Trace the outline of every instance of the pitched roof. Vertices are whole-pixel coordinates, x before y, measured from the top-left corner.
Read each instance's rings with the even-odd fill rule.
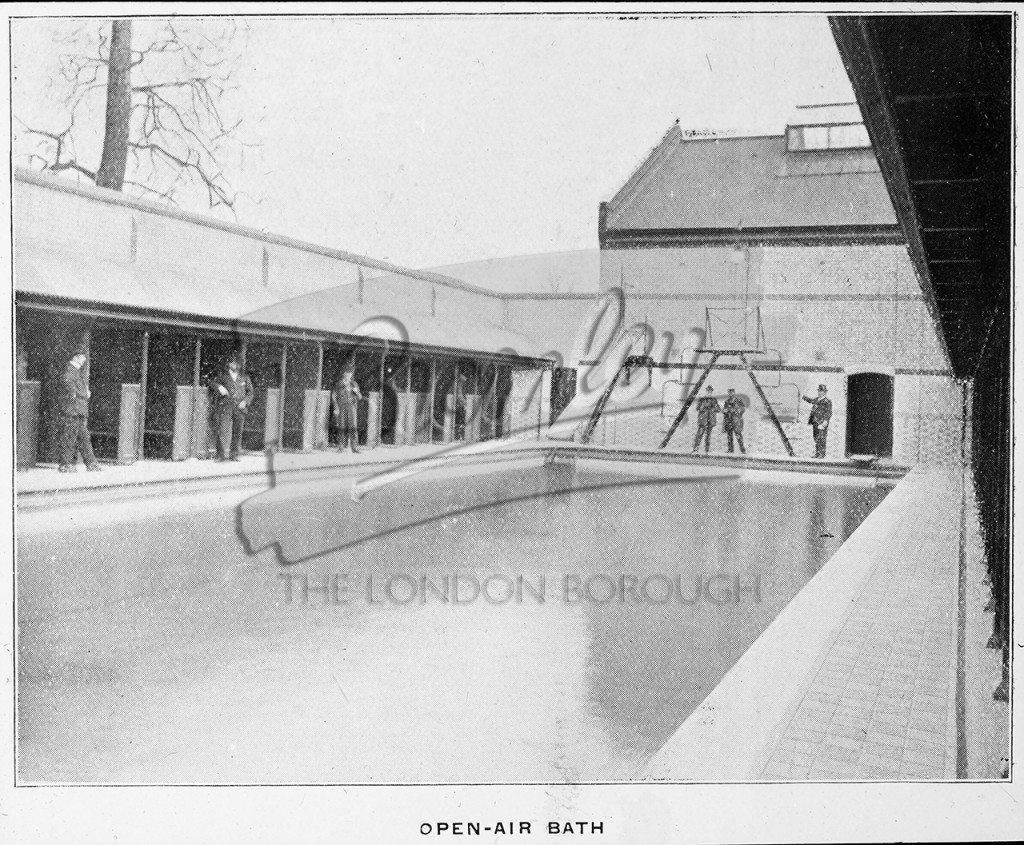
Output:
[[[166,314],[269,326],[321,333],[359,335],[359,327],[371,319],[386,316],[403,324],[410,341],[421,345],[489,353],[513,350],[519,356],[536,357],[535,343],[524,336],[485,321],[469,319],[457,322],[427,317],[399,302],[354,302],[350,284],[292,298],[274,289],[235,285],[215,277],[201,277],[177,271],[173,266],[154,264],[141,267],[98,260],[84,255],[70,255],[21,247],[15,253],[16,290],[21,294],[118,307],[150,314]]]
[[[358,335],[357,328],[371,319],[386,317],[401,323],[413,343],[442,348],[506,354],[513,349],[515,355],[532,358],[538,355],[533,340],[468,313],[461,319],[431,317],[396,301],[384,302],[368,299],[362,303],[352,301],[348,285],[314,292],[274,303],[245,315],[246,321],[300,327],[307,330]]]
[[[430,272],[456,278],[476,286],[490,289],[501,294],[512,293],[596,292],[599,286],[600,270],[600,251],[596,249],[582,250],[492,258],[441,267],[431,268]]]
[[[660,230],[838,227],[874,225],[896,226],[896,219],[886,187],[871,149],[837,150],[787,153],[785,136],[688,138],[674,126],[625,186],[606,206],[605,229]]]
[[[173,313],[222,320],[237,320],[280,299],[282,293],[255,286],[240,287],[215,276],[198,277],[166,264],[141,266],[101,260],[82,253],[73,255],[56,251],[47,251],[18,243],[15,250],[14,263],[15,288],[18,293],[165,313]]]
[[[53,177],[16,171],[15,180],[44,190],[33,194],[38,203],[20,202],[15,206],[14,285],[18,298],[62,302],[153,317],[217,323],[265,324],[278,330],[353,335],[368,320],[386,315],[403,324],[412,344],[494,354],[511,349],[521,356],[534,357],[536,344],[527,338],[477,316],[439,319],[423,315],[411,299],[373,300],[372,290],[382,279],[368,280],[366,302],[359,304],[354,284],[343,284],[298,297],[281,275],[282,286],[270,281],[247,280],[192,262],[169,260],[150,255],[138,261],[117,259],[90,244],[87,233],[54,242],[44,234],[60,213],[45,201],[59,195],[75,197],[74,204],[87,218],[97,203],[174,218],[189,225],[250,238],[289,251],[312,253],[372,270],[388,272],[387,278],[398,278],[412,286],[446,285],[484,300],[501,299],[500,294],[436,273],[413,270],[162,207],[94,187],[80,187]],[[123,219],[125,233],[132,218]]]

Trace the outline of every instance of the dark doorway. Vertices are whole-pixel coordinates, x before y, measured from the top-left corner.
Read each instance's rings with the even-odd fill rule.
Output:
[[[479,393],[478,384],[478,366],[476,361],[469,359],[461,359],[458,363],[458,369],[455,385],[455,407],[453,440],[472,442],[479,429],[474,427],[474,423],[479,421],[479,409],[475,404],[475,400]]]
[[[457,374],[457,368],[454,361],[438,359],[435,366],[435,376],[433,402],[433,422],[431,439],[433,443],[449,443],[453,436],[454,390]]]
[[[212,381],[225,370],[229,359],[232,355],[241,353],[241,343],[231,338],[202,338],[200,347],[199,386],[208,388]]]
[[[143,442],[143,454],[144,458],[171,459],[173,450],[176,404],[179,387],[193,387],[196,341],[194,336],[174,333],[153,333],[149,342],[146,394],[145,427]]]
[[[849,377],[847,387],[847,455],[875,455],[879,457],[891,457],[893,437],[893,377],[879,373],[861,373]]]
[[[552,371],[550,402],[550,419],[553,424],[575,396],[577,385],[577,369],[571,368],[554,367]]]
[[[322,385],[324,389],[334,392],[346,368],[354,367],[354,347],[344,345],[336,343],[324,343]],[[337,445],[339,437],[338,419],[333,413],[333,402],[328,417],[328,444]],[[365,390],[363,383],[356,377],[354,378],[361,391]]]
[[[498,366],[495,386],[495,412],[494,435],[496,439],[509,436],[510,430],[509,398],[512,387],[512,369],[507,366]]]
[[[410,362],[409,385],[409,413],[413,416],[408,428],[413,434],[413,443],[430,443],[432,363],[428,358],[413,357]]]
[[[389,445],[394,445],[403,439],[397,432],[399,420],[399,394],[406,394],[408,381],[408,358],[403,354],[386,355],[384,359],[383,385],[381,401],[381,443]]]
[[[480,371],[480,384],[481,402],[479,411],[480,417],[480,428],[479,439],[483,441],[495,438],[495,413],[497,378],[497,368],[493,362],[486,362],[481,364]]]
[[[325,343],[324,347],[323,370],[323,389],[333,390],[335,386],[341,379],[342,374],[345,369],[353,366],[354,348],[336,343]]]
[[[380,356],[370,352],[356,352],[357,347],[338,344],[331,344],[324,347],[323,381],[323,389],[335,391],[345,369],[352,369],[354,379],[359,388],[361,397],[357,402],[357,423],[358,445],[368,445],[369,436],[368,429],[370,394],[380,390]],[[333,415],[333,405],[329,419],[328,443],[337,445],[340,437],[340,432],[337,418]]]
[[[118,457],[122,384],[139,384],[141,379],[142,331],[111,326],[95,328],[92,334],[90,350],[90,388],[89,425],[94,452],[99,458],[114,459]]]
[[[20,309],[17,313],[17,341],[19,349],[19,367],[27,380],[39,382],[41,392],[38,411],[37,460],[41,462],[59,462],[60,436],[65,398],[63,375],[72,356],[81,347],[88,346],[92,319],[82,317]]]
[[[369,432],[370,417],[369,413],[371,393],[380,393],[381,357],[379,353],[361,352],[356,354],[354,376],[355,380],[359,386],[362,398],[358,400],[357,419],[358,443],[363,446],[377,442],[378,432]]]
[[[306,391],[320,389],[319,376],[320,359],[318,347],[312,344],[288,343],[285,373],[283,424],[283,448],[302,450],[305,421],[306,403]]]
[[[198,379],[199,390],[196,396],[196,404],[193,416],[193,424],[196,428],[193,432],[193,441],[197,457],[206,458],[212,455],[216,449],[218,423],[217,412],[217,390],[211,386],[226,370],[230,358],[234,355],[242,355],[242,341],[229,337],[203,337],[200,342],[200,349]],[[243,449],[245,439],[243,427]]]
[[[277,441],[277,420],[280,410],[280,390],[282,383],[282,358],[283,344],[279,342],[250,341],[246,347],[245,368],[254,388],[254,403],[246,415],[242,443],[242,450],[261,451],[266,447],[268,438],[271,443]],[[270,423],[272,430],[271,436],[267,438],[267,419],[268,409],[273,418]]]

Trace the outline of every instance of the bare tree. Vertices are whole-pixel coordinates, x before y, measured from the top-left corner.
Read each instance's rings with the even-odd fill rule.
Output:
[[[144,21],[134,37],[144,46],[133,48],[133,20],[81,24],[56,42],[62,47],[50,86],[51,96],[62,103],[60,131],[20,123],[24,133],[36,139],[26,157],[31,165],[53,172],[72,171],[116,192],[127,188],[177,204],[182,195],[198,190],[210,207],[223,206],[233,211],[237,197],[224,173],[224,164],[242,148],[254,145],[242,138],[242,120],[227,120],[222,110],[226,94],[234,90],[232,77],[241,33],[232,20],[225,24],[175,20],[155,23]],[[88,147],[89,123],[98,123],[99,101],[105,95],[104,125],[98,168],[90,165],[97,151]]]

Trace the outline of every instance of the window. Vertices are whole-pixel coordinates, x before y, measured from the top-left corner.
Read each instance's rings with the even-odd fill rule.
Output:
[[[855,124],[822,125],[814,126],[787,126],[787,151],[803,151],[861,148],[870,147],[870,140],[865,126],[861,123]]]

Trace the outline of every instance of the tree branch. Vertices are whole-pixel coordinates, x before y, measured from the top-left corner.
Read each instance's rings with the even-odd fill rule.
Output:
[[[175,19],[141,24],[132,33],[144,46],[129,45],[126,60],[123,40],[118,43],[118,68],[128,67],[130,102],[118,126],[127,138],[127,169],[122,182],[135,192],[175,204],[187,194],[202,190],[210,207],[222,205],[234,212],[238,195],[233,192],[224,171],[225,157],[259,144],[245,138],[244,122],[222,111],[225,92],[236,90],[231,69],[239,54],[235,36],[246,29],[235,26]],[[74,146],[82,131],[75,123],[76,115],[92,114],[99,94],[109,87],[113,44],[110,20],[97,27],[93,22],[79,25],[63,38],[54,37],[57,64],[48,82],[51,97],[61,103],[70,125],[61,133],[26,127],[15,154],[27,158],[31,165],[55,172],[70,171],[97,181],[101,174],[79,160]],[[104,149],[111,130],[109,125],[104,133]],[[90,158],[96,144],[89,139]]]

